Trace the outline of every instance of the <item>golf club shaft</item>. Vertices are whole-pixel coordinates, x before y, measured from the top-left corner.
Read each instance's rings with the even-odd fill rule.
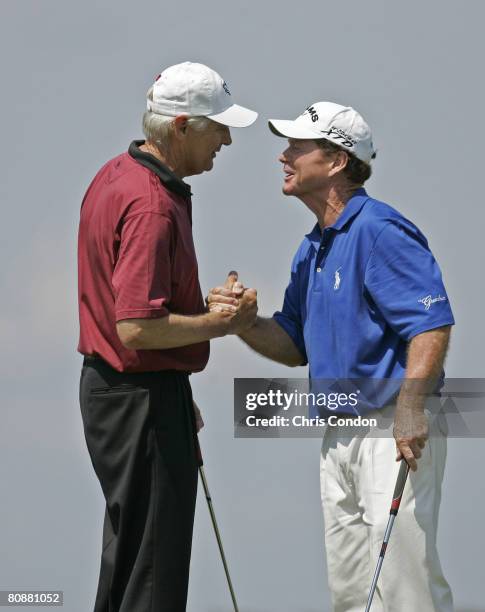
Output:
[[[402,460],[395,488],[391,505],[390,514],[380,552],[377,565],[372,582],[365,612],[369,612],[370,610],[377,583],[392,530],[394,522],[398,512],[409,470],[409,466],[404,459]]]
[[[199,471],[201,478],[212,522],[218,545],[223,565],[235,612],[239,612],[239,610],[236,599],[224,551],[216,519],[208,486],[204,470],[203,465],[199,465]]]

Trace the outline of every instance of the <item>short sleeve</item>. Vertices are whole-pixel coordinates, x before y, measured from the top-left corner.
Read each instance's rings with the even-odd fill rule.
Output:
[[[292,268],[290,281],[285,292],[284,301],[282,310],[274,313],[273,318],[291,338],[301,354],[304,360],[303,366],[308,363],[304,339],[300,290],[300,286],[296,262],[298,257],[295,257]]]
[[[414,227],[408,228],[391,222],[386,225],[377,238],[367,264],[365,274],[365,287],[375,304],[390,327],[403,339],[408,340],[420,333],[442,326],[454,324],[454,319],[442,278],[440,269],[423,235]]]
[[[116,321],[129,318],[156,318],[168,315],[167,305],[170,301],[171,293],[171,260],[170,256],[172,236],[172,224],[169,218],[164,215],[153,212],[144,212],[128,216],[125,220],[121,234],[121,240],[112,280],[115,298],[115,313]]]

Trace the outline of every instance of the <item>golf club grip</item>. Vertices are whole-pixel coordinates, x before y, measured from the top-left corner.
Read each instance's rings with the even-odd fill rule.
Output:
[[[409,470],[409,466],[405,460],[401,460],[401,464],[398,476],[396,483],[392,501],[390,513],[396,515],[397,515],[400,505],[403,493]]]

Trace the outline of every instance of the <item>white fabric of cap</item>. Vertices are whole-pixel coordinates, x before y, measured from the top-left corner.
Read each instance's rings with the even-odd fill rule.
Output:
[[[252,124],[258,116],[256,112],[233,103],[229,88],[226,83],[218,73],[203,64],[190,62],[186,62],[169,67],[162,72],[153,85],[153,100],[147,100],[147,109],[155,113],[168,116],[187,115],[191,117],[200,116],[207,117],[219,123],[232,127],[246,127]]]
[[[351,107],[347,107],[330,102],[325,101],[312,104],[295,120],[269,120],[269,126],[272,132],[279,136],[296,139],[325,139],[331,141],[354,154],[358,158],[365,162],[370,163],[375,154],[370,128],[361,115]]]

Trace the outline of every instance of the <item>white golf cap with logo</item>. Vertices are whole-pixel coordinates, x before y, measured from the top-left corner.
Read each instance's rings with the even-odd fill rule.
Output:
[[[206,117],[229,127],[246,127],[252,124],[258,116],[256,112],[233,103],[230,91],[226,83],[218,73],[203,64],[190,62],[186,62],[166,68],[157,78],[153,86],[153,100],[147,99],[147,109],[152,112],[167,116],[187,115],[191,117]]]
[[[369,163],[375,156],[375,152],[370,128],[361,115],[352,108],[326,101],[311,104],[296,120],[269,120],[269,126],[272,132],[278,136],[295,139],[326,139],[349,151],[362,161]]]

